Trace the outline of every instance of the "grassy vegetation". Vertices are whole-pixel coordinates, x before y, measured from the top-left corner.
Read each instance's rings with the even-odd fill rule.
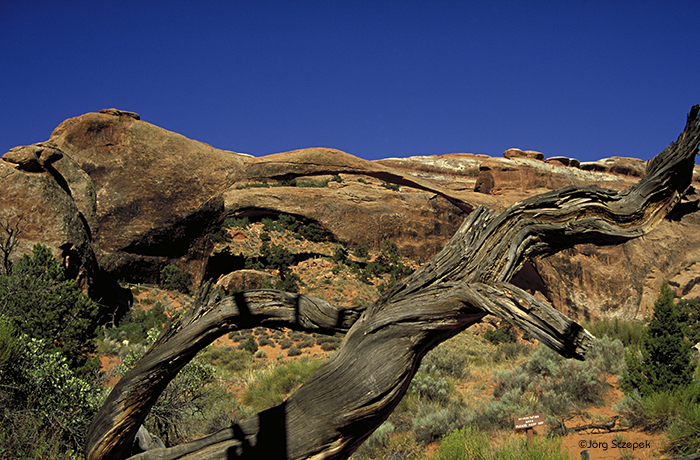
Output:
[[[518,331],[504,324],[480,334],[467,331],[437,346],[426,355],[399,406],[353,455],[355,460],[389,458],[418,459],[567,459],[558,436],[541,436],[529,445],[521,437],[511,437],[513,416],[544,413],[552,427],[601,403],[615,377],[621,379],[630,372],[631,355],[642,363],[654,355],[642,351],[649,346],[650,325],[656,324],[618,320],[598,321],[585,326],[598,337],[585,362],[564,359],[546,347],[522,339]],[[199,354],[167,388],[144,423],[169,446],[209,433],[280,403],[321,364],[318,348],[329,353],[339,348],[343,337],[259,328],[229,333],[227,346],[210,346]],[[0,433],[0,458],[77,458],[84,428],[105,396],[99,380],[91,380],[46,340],[32,339],[7,317],[0,316],[0,404],[3,423]],[[396,245],[387,241],[378,252],[361,245],[350,249],[326,239],[322,231],[287,214],[252,224],[246,219],[226,219],[225,228],[239,227],[251,235],[252,251],[246,255],[264,270],[279,273],[279,283],[295,279],[300,292],[318,292],[331,301],[350,303],[360,289],[366,289],[366,302],[378,298],[381,289],[410,272],[409,262],[402,258]],[[654,390],[643,394],[632,388],[614,408],[627,426],[665,434],[664,449],[679,456],[700,450],[700,382],[696,378],[672,388]],[[162,297],[170,291],[186,291],[187,281],[174,265],[163,273],[163,289],[133,287],[136,300],[130,312],[107,326],[87,349],[121,359],[115,373],[125,373],[147,349],[168,319],[173,305]],[[695,337],[700,302],[681,302],[678,315],[667,314],[665,321],[677,321],[687,337]],[[297,276],[301,251],[311,248],[323,256],[314,264],[326,270],[320,280]],[[37,260],[52,270],[57,270],[46,254],[38,253]],[[51,385],[42,383],[46,375],[58,376]],[[51,424],[63,426],[66,430],[46,430]],[[77,296],[74,285],[60,287]],[[673,312],[666,292],[665,309]],[[86,315],[93,315],[93,305],[87,304]],[[18,297],[18,312],[25,299]],[[38,410],[41,402],[50,412]],[[307,240],[302,234],[319,235]]]

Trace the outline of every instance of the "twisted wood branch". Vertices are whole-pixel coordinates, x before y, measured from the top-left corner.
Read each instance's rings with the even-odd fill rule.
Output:
[[[387,418],[403,396],[424,355],[433,347],[458,333],[490,313],[511,321],[566,357],[582,358],[594,337],[546,303],[507,282],[529,258],[556,252],[580,243],[617,244],[647,233],[674,209],[690,186],[695,156],[700,139],[700,106],[693,106],[680,138],[649,162],[646,176],[629,190],[618,192],[593,186],[565,188],[530,198],[497,213],[478,206],[438,255],[364,311],[336,307],[320,299],[274,291],[254,291],[223,298],[205,288],[189,314],[170,325],[143,359],[118,383],[91,426],[86,443],[86,456],[89,460],[126,458],[136,433],[163,388],[201,348],[231,330],[261,325],[305,330],[348,331],[339,353],[327,361],[285,402],[215,434],[173,448],[148,450],[133,459],[219,459],[242,458],[288,459],[346,459]]]

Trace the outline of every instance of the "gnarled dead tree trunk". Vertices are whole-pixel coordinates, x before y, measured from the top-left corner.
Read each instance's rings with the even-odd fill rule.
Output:
[[[321,332],[348,331],[341,348],[335,356],[327,361],[285,402],[218,433],[171,448],[148,450],[133,459],[220,459],[243,458],[286,459],[346,459],[390,414],[406,391],[422,357],[433,347],[469,327],[490,312],[525,330],[566,357],[582,358],[594,337],[546,303],[508,282],[530,257],[553,253],[580,243],[618,244],[646,233],[675,208],[690,187],[695,156],[700,139],[700,106],[693,106],[679,139],[648,163],[646,176],[635,186],[621,193],[593,186],[564,188],[527,199],[499,212],[477,207],[438,255],[364,311],[336,307],[320,299],[276,291],[252,291],[223,298],[206,288],[199,293],[194,309],[171,324],[139,363],[118,383],[90,427],[86,444],[87,459],[126,459],[138,429],[165,386],[196,353],[218,337],[233,330],[262,326]]]

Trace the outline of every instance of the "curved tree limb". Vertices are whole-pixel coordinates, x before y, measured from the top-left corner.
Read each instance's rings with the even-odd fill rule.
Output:
[[[580,243],[617,244],[647,233],[674,209],[690,185],[695,156],[700,139],[700,106],[693,106],[680,138],[647,164],[647,175],[631,189],[619,192],[593,187],[569,187],[532,197],[499,212],[477,207],[439,254],[362,313],[340,309],[318,299],[271,291],[254,291],[232,298],[202,295],[191,313],[162,334],[152,349],[115,388],[91,427],[86,445],[87,459],[124,459],[138,428],[165,385],[195,353],[220,335],[239,327],[263,325],[334,331],[350,327],[339,353],[327,361],[285,402],[218,433],[172,448],[151,450],[133,458],[148,459],[260,458],[271,459],[345,459],[384,421],[402,398],[421,360],[431,348],[492,313],[511,321],[565,356],[581,358],[594,337],[546,303],[507,282],[530,257],[553,253]]]

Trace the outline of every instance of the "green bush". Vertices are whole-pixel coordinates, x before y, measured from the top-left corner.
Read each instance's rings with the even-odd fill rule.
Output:
[[[234,373],[246,370],[253,362],[250,351],[238,350],[228,347],[224,348],[211,346],[207,348],[202,354],[202,359],[209,364],[219,369],[224,372],[230,372]]]
[[[467,424],[467,414],[460,406],[451,406],[447,407],[430,405],[421,406],[422,411],[417,415],[412,424],[412,430],[417,441],[421,443],[427,443],[434,442],[440,439],[445,435]]]
[[[47,458],[73,458],[73,454],[81,450],[87,428],[105,398],[98,381],[79,376],[69,365],[69,360],[59,351],[50,347],[47,340],[32,338],[23,333],[15,337],[9,329],[7,319],[0,316],[0,322],[4,324],[2,333],[13,352],[13,364],[0,369],[0,450],[2,458],[32,459]]]
[[[454,390],[444,377],[435,374],[435,369],[433,369],[433,374],[431,374],[418,371],[413,378],[409,387],[409,391],[422,397],[437,402],[448,402],[450,395]]]
[[[700,451],[700,404],[697,403],[693,404],[685,405],[681,408],[678,419],[671,425],[667,435],[667,450],[675,454],[684,455],[688,455]]]
[[[390,445],[391,437],[395,431],[395,427],[392,423],[387,421],[380,425],[360,447],[355,455],[361,458],[379,458],[382,452],[386,450]]]
[[[661,292],[654,305],[653,316],[644,330],[643,341],[641,349],[641,361],[635,353],[629,353],[626,357],[627,370],[622,381],[622,389],[627,393],[636,390],[643,396],[647,396],[655,392],[669,391],[686,386],[692,382],[696,364],[692,356],[692,345],[685,337],[685,328],[681,321],[680,313],[674,304],[674,294],[665,282],[661,287]]]
[[[301,355],[302,353],[301,349],[298,346],[294,345],[290,347],[287,353],[289,357],[292,357]]]
[[[258,344],[255,338],[251,337],[250,337],[243,343],[237,347],[241,350],[243,350],[253,354],[258,350]]]
[[[278,218],[279,224],[285,229],[291,232],[295,232],[299,229],[300,224],[294,216],[289,215],[285,214],[281,214]]]
[[[270,218],[264,218],[260,220],[263,225],[263,230],[266,232],[282,232],[284,231],[284,227],[278,222]]]
[[[250,223],[248,217],[236,218],[231,217],[225,219],[223,225],[227,228],[236,227],[246,229]]]
[[[218,384],[215,375],[215,369],[206,361],[206,351],[195,357],[181,369],[179,373],[170,382],[161,394],[146,418],[144,425],[151,433],[157,436],[165,443],[166,447],[181,443],[188,439],[206,434],[202,428],[201,419],[223,400],[231,399],[227,396],[225,387]],[[147,333],[147,340],[145,344],[129,345],[129,352],[124,358],[122,364],[114,368],[121,377],[127,373],[145,354],[148,349],[155,341],[159,334],[155,328]]]
[[[509,342],[507,343],[503,343],[497,347],[495,351],[491,355],[492,360],[496,363],[499,363],[505,361],[514,360],[526,355],[531,352],[531,348],[524,344],[516,342]]]
[[[117,326],[108,330],[108,335],[111,340],[118,341],[128,340],[131,343],[144,343],[147,339],[148,331],[155,328],[160,331],[164,325],[169,319],[165,313],[164,308],[161,302],[156,302],[147,312],[138,306],[134,306],[119,321]]]
[[[189,272],[181,271],[179,267],[173,264],[169,264],[162,269],[160,273],[161,287],[168,290],[180,292],[184,294],[190,294],[192,287],[192,277]]]
[[[303,238],[313,242],[321,242],[326,240],[325,232],[322,227],[315,223],[310,223],[302,228],[299,233]]]
[[[471,426],[450,432],[442,441],[436,454],[431,457],[431,460],[484,460],[491,451],[491,447],[488,438],[486,434]]]
[[[613,319],[604,319],[592,323],[584,324],[585,328],[593,335],[599,339],[606,337],[620,340],[625,347],[630,346],[640,346],[642,342],[642,338],[644,326],[640,321],[626,321],[615,318]]]
[[[380,184],[381,186],[393,191],[397,191],[396,192],[400,191],[400,189],[399,185],[395,184],[387,183],[388,182],[384,182]]]
[[[221,227],[216,230],[206,234],[210,241],[221,244],[231,241],[231,238],[226,227]]]
[[[366,245],[360,244],[353,249],[353,254],[357,257],[361,259],[364,259],[368,257],[369,253],[369,249]]]
[[[68,360],[68,365],[82,375],[88,375],[99,369],[99,363],[93,356],[96,350],[94,340],[99,320],[99,307],[86,295],[81,291],[73,280],[66,279],[65,270],[53,256],[49,248],[43,245],[35,245],[31,256],[25,255],[14,264],[10,275],[0,275],[0,299],[2,299],[2,313],[8,318],[12,318],[12,324],[17,333],[44,340],[47,350],[58,349]]]
[[[486,434],[471,426],[451,432],[445,437],[438,450],[429,460],[561,460],[570,460],[570,456],[562,450],[560,438],[544,438],[536,437],[530,442],[523,437],[510,438],[499,445],[491,445]]]
[[[516,337],[512,335],[507,333],[504,329],[498,327],[496,328],[487,330],[484,334],[484,338],[494,345],[497,345],[503,343],[509,343],[515,341]]]
[[[627,395],[613,408],[623,416],[624,423],[632,427],[639,427],[649,431],[658,431],[667,430],[670,450],[681,455],[691,451],[683,449],[687,445],[700,445],[700,424],[693,409],[700,406],[700,382],[697,381],[686,387],[640,396],[637,391]]]
[[[686,327],[686,335],[690,342],[695,343],[700,342],[700,297],[688,300],[684,299],[679,300],[677,306],[679,313],[679,319]]]
[[[295,360],[290,360],[273,368],[271,372],[267,372],[256,382],[247,388],[243,395],[243,402],[251,407],[257,412],[264,410],[282,403],[283,400],[302,383],[318,368],[320,362],[302,358]]]

